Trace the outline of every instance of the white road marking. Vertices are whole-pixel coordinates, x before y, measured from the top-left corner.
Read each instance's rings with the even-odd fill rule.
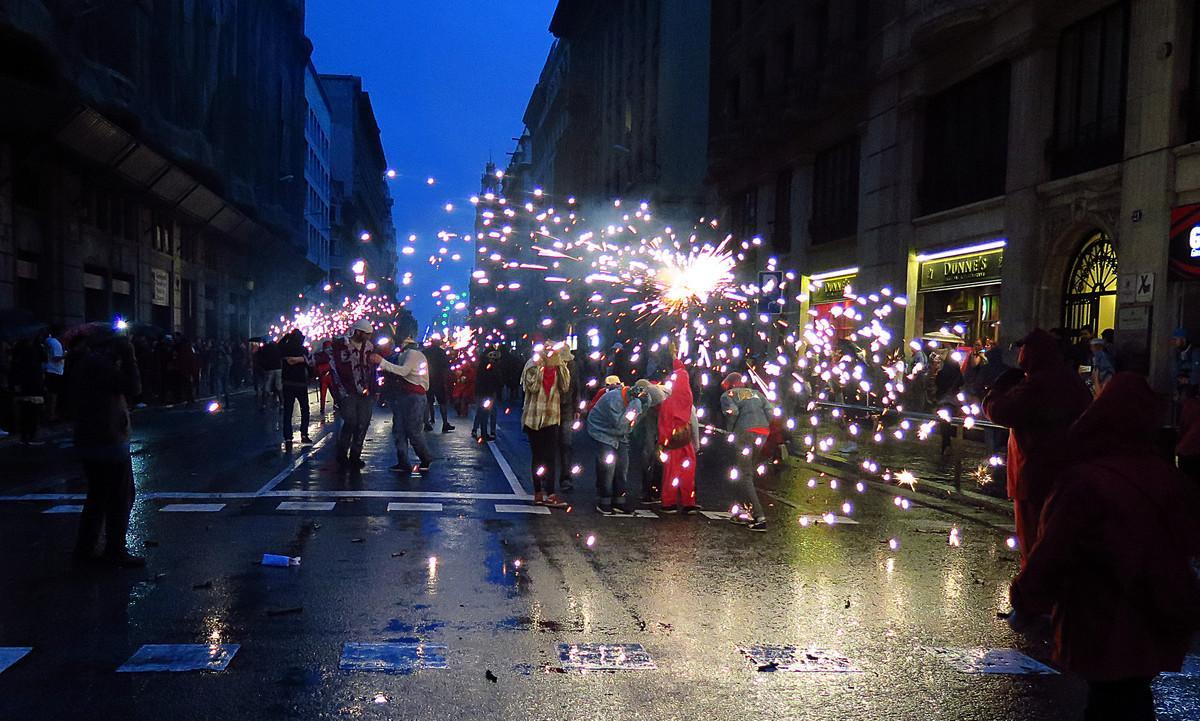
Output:
[[[398,502],[388,503],[387,512],[415,511],[430,512],[441,512],[443,509],[443,503],[420,503]]]
[[[285,501],[278,504],[275,510],[284,511],[332,511],[336,506],[336,502],[289,501]]]
[[[496,504],[495,508],[497,512],[502,513],[530,514],[535,515],[550,515],[551,512],[549,508],[544,506],[535,506],[519,504]]]
[[[490,493],[402,491],[374,491],[370,490],[352,491],[302,491],[289,490],[285,491],[274,491],[264,494],[264,497],[334,498],[364,498],[397,499],[504,500],[523,500],[510,494]]]
[[[257,495],[261,496],[271,491],[286,479],[313,454],[322,447],[333,435],[333,431],[327,433],[312,446],[306,449],[302,449],[292,463],[274,477],[258,490]]]
[[[729,512],[702,511],[698,512],[706,518],[713,520],[728,520],[730,516]]]
[[[84,505],[55,505],[41,512],[44,514],[69,514],[80,513],[84,510]]]
[[[205,504],[196,503],[198,504],[171,504],[164,506],[159,510],[162,512],[199,512],[212,513],[221,511],[225,508],[225,504],[221,503]]]
[[[501,452],[495,441],[491,441],[487,444],[516,496],[528,499],[530,497],[526,492],[507,460]]]

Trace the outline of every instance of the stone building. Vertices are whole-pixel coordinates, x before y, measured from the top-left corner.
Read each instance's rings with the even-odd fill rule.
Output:
[[[363,90],[361,76],[321,74],[319,80],[329,104],[332,124],[330,162],[332,180],[331,209],[331,276],[335,282],[353,283],[355,275],[352,269],[357,260],[365,261],[367,279],[378,283],[383,292],[394,294],[397,253],[395,233],[391,211],[393,202],[386,184],[387,163],[369,94]]]
[[[44,320],[72,323],[121,317],[196,336],[242,336],[262,330],[265,322],[320,273],[308,260],[300,220],[303,214],[304,122],[304,74],[311,48],[303,33],[303,2],[147,3],[91,3],[14,0],[0,5],[0,261],[0,308],[18,307]]]
[[[306,152],[304,171],[306,190],[304,213],[307,247],[307,256],[310,262],[319,268],[327,280],[330,274],[331,214],[332,177],[330,172],[332,123],[329,103],[320,84],[316,71],[311,62],[306,66],[305,79],[305,96],[307,107],[305,130]]]
[[[1149,371],[1160,390],[1169,388],[1171,360],[1165,338],[1180,324],[1200,331],[1200,231],[1200,32],[1195,4],[1178,0],[1061,0],[918,0],[833,2],[809,0],[714,0],[710,175],[725,215],[743,236],[762,235],[766,247],[826,286],[807,301],[820,311],[840,302],[845,284],[861,290],[888,285],[910,296],[905,330],[918,334],[958,325],[966,339],[1014,340],[1034,326],[1115,331],[1120,363]]]

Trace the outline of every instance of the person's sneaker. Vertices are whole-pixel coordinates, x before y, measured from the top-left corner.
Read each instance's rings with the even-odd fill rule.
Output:
[[[631,512],[621,505],[617,504],[614,504],[611,510],[613,515],[623,516],[624,515],[632,515]]]
[[[428,472],[431,469],[432,461],[428,461],[420,462],[418,466],[417,465],[417,470],[422,473]]]
[[[671,505],[669,506],[664,504],[662,508],[661,507],[661,512],[667,514],[675,514],[679,512],[678,506]]]
[[[767,522],[764,518],[764,520],[757,520],[752,522],[747,525],[747,529],[754,532],[766,532],[767,528]]]
[[[412,470],[412,466],[405,463],[397,463],[389,467],[389,470],[395,472],[409,472]]]
[[[131,569],[144,567],[147,564],[145,558],[131,555],[127,551],[115,554],[105,554],[104,560],[121,568]]]
[[[543,492],[535,492],[533,499],[533,505],[544,505],[545,501]]]
[[[444,424],[442,428],[442,433],[449,433],[455,430],[455,426],[448,424]]]
[[[555,494],[552,493],[544,498],[543,505],[553,508],[565,508],[570,507],[568,503]]]
[[[427,432],[431,432],[433,429],[433,424],[431,423],[426,423],[424,426],[424,431]]]
[[[641,502],[642,505],[662,505],[662,500],[658,497],[644,497]]]
[[[682,510],[683,515],[694,515],[698,514],[700,510],[702,510],[700,506],[696,505],[692,506],[685,506]]]
[[[301,445],[306,446],[313,446],[313,441],[306,435],[301,436]]]
[[[614,512],[615,509],[611,507],[607,507],[602,504],[597,503],[595,507],[596,510],[599,514],[607,516],[615,515]]]

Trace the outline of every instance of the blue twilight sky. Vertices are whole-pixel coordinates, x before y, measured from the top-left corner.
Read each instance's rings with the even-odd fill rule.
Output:
[[[473,227],[473,208],[466,199],[478,191],[480,176],[490,153],[502,168],[522,129],[522,115],[553,40],[547,29],[557,0],[307,0],[307,33],[314,45],[313,61],[319,73],[362,75],[379,123],[388,164],[400,175],[389,183],[395,203],[393,215],[401,247],[412,232],[418,235],[416,254],[401,257],[398,277],[411,270],[416,281],[406,290],[413,295],[413,312],[424,328],[435,309],[430,293],[446,283],[462,292],[469,281],[471,253],[463,252],[463,260],[434,271],[428,263],[429,254],[436,252],[438,230],[465,232]],[[451,214],[444,209],[449,201],[456,207]],[[434,186],[425,185],[429,176],[438,180]]]

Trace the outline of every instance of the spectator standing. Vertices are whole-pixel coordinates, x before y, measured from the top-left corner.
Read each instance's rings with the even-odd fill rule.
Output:
[[[308,389],[309,380],[312,363],[310,355],[304,345],[304,335],[297,327],[281,339],[279,350],[281,357],[281,395],[282,399],[281,416],[284,443],[290,448],[293,443],[292,417],[294,404],[299,404],[301,445],[312,445],[308,432],[310,420]]]
[[[732,510],[730,521],[745,522],[751,531],[766,532],[767,524],[765,508],[758,498],[755,482],[758,467],[764,460],[764,447],[769,435],[774,408],[758,389],[747,386],[744,375],[735,372],[728,375],[720,385],[725,391],[720,401],[726,429],[734,435],[735,466],[731,470],[731,478],[734,482],[739,504]]]
[[[50,423],[56,423],[59,419],[58,410],[58,400],[63,391],[65,368],[65,354],[63,346],[57,336],[61,334],[61,327],[56,325],[51,327],[46,333],[43,343],[46,357],[44,364],[44,390],[45,422]]]
[[[187,337],[180,335],[175,345],[175,355],[176,379],[179,390],[178,396],[189,406],[194,405],[197,382],[198,362],[193,344]]]
[[[372,416],[378,389],[376,366],[370,362],[375,349],[369,338],[374,328],[367,319],[361,319],[351,326],[349,337],[336,339],[333,349],[332,373],[335,409],[341,420],[337,445],[337,459],[340,466],[360,469],[367,465],[361,459],[363,444]]]
[[[449,433],[455,429],[448,421],[448,398],[449,361],[441,337],[435,335],[425,349],[423,355],[428,363],[429,389],[426,395],[427,407],[427,418],[425,424],[425,431],[433,431],[435,416],[434,408],[435,400],[440,410],[442,421],[442,433]]]
[[[76,450],[83,463],[88,489],[75,549],[76,561],[93,560],[102,527],[106,538],[103,559],[120,567],[133,568],[145,566],[145,559],[130,554],[127,548],[127,534],[135,493],[135,487],[129,445],[131,422],[128,408],[129,400],[141,394],[140,378],[132,346],[125,337],[115,336],[97,343],[82,363],[77,388],[79,403],[74,442]]]
[[[392,431],[398,461],[389,470],[409,472],[414,468],[409,460],[408,449],[410,444],[418,457],[417,471],[425,472],[431,467],[432,457],[424,437],[424,423],[427,406],[426,395],[430,382],[428,361],[413,338],[409,337],[403,341],[395,363],[389,361],[374,353],[370,360],[384,371],[384,385],[387,405],[392,409],[393,422]]]
[[[42,408],[45,402],[45,370],[46,356],[45,343],[40,340],[21,339],[14,348],[13,353],[11,382],[17,407],[17,426],[22,444],[29,446],[40,446],[45,444],[37,439],[37,433],[40,422]]]
[[[229,343],[222,341],[213,342],[211,354],[211,360],[210,375],[213,395],[217,398],[227,407],[230,403],[230,396],[229,387],[231,379],[232,365],[232,360]]]
[[[1173,332],[1171,339],[1175,354],[1174,361],[1174,373],[1178,391],[1182,394],[1190,387],[1200,387],[1200,350],[1192,342],[1188,331],[1183,328],[1178,328]]]
[[[1103,338],[1098,337],[1090,339],[1091,357],[1091,372],[1089,380],[1094,394],[1099,395],[1103,388],[1116,372],[1114,363],[1107,349]]]
[[[501,355],[497,348],[489,348],[480,361],[476,376],[475,387],[477,408],[472,430],[472,437],[487,441],[496,440],[497,406],[502,388]]]
[[[323,417],[326,411],[326,398],[332,382],[332,365],[333,343],[327,339],[322,345],[322,350],[314,356],[314,360],[319,387],[319,394],[320,412]]]
[[[1092,396],[1078,374],[1063,356],[1057,338],[1037,328],[1022,341],[1019,359],[1020,372],[1014,370],[998,379],[982,405],[989,420],[1010,429],[1007,458],[1007,488],[1009,497],[1014,501],[1014,515],[1023,568],[1038,537],[1038,522],[1044,505],[1062,468],[1067,452],[1067,430],[1089,405]]]
[[[618,383],[609,386],[588,411],[586,425],[588,434],[595,443],[595,466],[597,497],[596,510],[603,515],[625,514],[629,512],[626,485],[630,456],[630,433],[642,406],[637,393],[620,383],[618,378]]]
[[[560,350],[563,366],[567,370],[570,381],[566,389],[560,396],[561,409],[560,413],[559,434],[557,441],[557,466],[559,477],[559,490],[565,493],[574,489],[572,470],[574,466],[573,441],[579,416],[579,403],[581,395],[581,378],[574,354],[565,343]]]
[[[522,424],[531,445],[531,472],[534,489],[534,504],[560,508],[565,508],[568,504],[554,493],[556,473],[558,426],[562,421],[561,412],[561,397],[568,389],[571,381],[569,371],[563,362],[563,356],[554,348],[547,347],[540,352],[536,352],[526,364],[521,375],[525,396],[522,418]]]
[[[1179,418],[1179,438],[1176,448],[1179,469],[1196,483],[1200,488],[1200,388],[1191,385],[1181,403]]]
[[[1160,412],[1158,399],[1144,379],[1132,373],[1117,373],[1093,403],[1072,426],[1065,440],[1075,456],[1052,493],[1041,516],[1041,532],[1011,590],[1013,628],[1023,631],[1029,619],[1052,612],[1055,631],[1054,659],[1063,669],[1080,675],[1089,683],[1085,720],[1152,721],[1156,716],[1151,684],[1159,672],[1179,672],[1200,615],[1200,600],[1191,562],[1200,550],[1200,540],[1194,520],[1198,511],[1197,494],[1154,450],[1154,436]]]

